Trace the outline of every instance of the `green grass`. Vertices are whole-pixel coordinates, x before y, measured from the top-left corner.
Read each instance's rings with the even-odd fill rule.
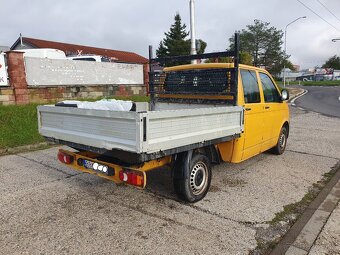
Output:
[[[331,171],[324,174],[321,180],[313,184],[303,198],[299,201],[295,203],[289,204],[285,206],[283,211],[277,213],[270,223],[273,224],[277,223],[281,221],[286,221],[287,219],[287,215],[296,214],[301,215],[303,212],[308,206],[317,196],[320,192],[325,186],[333,177],[340,168],[339,162],[336,166],[332,167]]]
[[[286,86],[295,85],[300,85],[298,84],[305,86],[340,86],[340,80],[338,81],[291,81],[286,83]],[[276,83],[279,87],[283,87],[283,82],[280,81]]]
[[[26,105],[20,105],[0,106],[0,149],[6,149],[24,145],[33,144],[39,143],[44,141],[43,137],[38,133],[37,112],[37,106],[40,104],[30,104]],[[132,96],[128,97],[124,96],[118,96],[116,97],[109,97],[114,99],[123,100],[129,100],[137,102],[142,102],[149,101],[149,98],[145,96]],[[80,99],[83,100],[95,101],[96,100],[90,99]],[[54,102],[49,103],[54,105]]]
[[[300,83],[302,84],[300,85],[307,86],[340,86],[340,81],[304,81]]]
[[[7,106],[0,106],[0,149],[5,149],[18,146],[37,143],[44,141],[44,139],[40,136],[38,132],[37,115],[37,104],[31,104],[29,105],[25,105],[19,106],[15,105]]]

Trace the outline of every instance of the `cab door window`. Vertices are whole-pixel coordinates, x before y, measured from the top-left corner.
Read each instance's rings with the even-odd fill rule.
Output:
[[[279,93],[276,87],[269,76],[267,74],[261,73],[259,75],[261,80],[264,96],[265,101],[266,103],[277,102],[281,102],[281,98]]]
[[[255,71],[245,70],[240,70],[243,87],[244,95],[244,100],[246,104],[253,103],[260,103],[261,99],[260,97],[260,93],[257,79]]]

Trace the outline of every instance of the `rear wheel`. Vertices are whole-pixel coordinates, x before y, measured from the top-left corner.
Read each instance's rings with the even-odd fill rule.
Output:
[[[211,178],[211,167],[210,160],[205,155],[201,154],[196,154],[186,153],[186,155],[182,155],[177,164],[175,164],[174,185],[175,191],[180,198],[185,201],[193,203],[198,201],[204,198],[208,191],[210,186]]]
[[[280,132],[280,134],[278,140],[278,141],[275,147],[273,147],[271,151],[275,154],[278,155],[280,155],[284,153],[286,146],[288,135],[288,131],[286,126],[283,126]]]

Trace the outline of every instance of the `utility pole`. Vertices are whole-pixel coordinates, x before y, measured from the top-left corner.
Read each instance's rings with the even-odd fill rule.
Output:
[[[195,22],[195,5],[194,0],[190,0],[190,25],[191,43],[191,55],[195,55],[197,54],[196,47],[196,39]],[[192,60],[191,63],[193,64],[197,64],[197,60]]]

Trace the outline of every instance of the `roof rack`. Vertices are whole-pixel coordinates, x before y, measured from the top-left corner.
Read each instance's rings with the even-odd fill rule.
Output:
[[[233,94],[233,105],[236,105],[237,97],[238,78],[239,58],[239,34],[235,32],[235,37],[234,50],[230,51],[218,52],[193,55],[172,56],[156,58],[153,58],[153,53],[152,46],[149,46],[149,86],[148,91],[150,95],[150,106],[151,110],[154,110],[155,102],[155,97],[160,93],[154,89],[156,84],[160,79],[160,75],[159,71],[155,71],[155,65],[163,65],[166,63],[187,62],[187,61],[203,59],[214,59],[224,57],[232,57],[234,64],[234,68],[229,69],[230,73],[228,75],[233,78],[230,78],[228,86],[233,88],[232,92],[229,94]],[[186,94],[180,92],[178,94]],[[207,94],[206,92],[201,94]]]

